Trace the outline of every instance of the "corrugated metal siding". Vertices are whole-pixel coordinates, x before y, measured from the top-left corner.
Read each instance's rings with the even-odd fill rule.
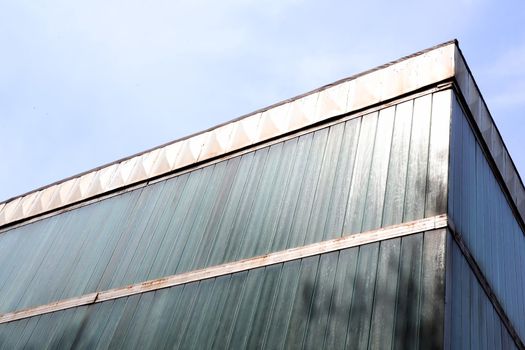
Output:
[[[263,148],[157,183],[5,232],[0,235],[0,313],[102,290],[285,249],[361,231],[444,213],[446,209],[447,163],[451,91],[447,90],[424,96]]]
[[[0,339],[3,349],[29,347],[46,348],[132,348],[253,349],[257,348],[278,349],[322,349],[409,348],[438,349],[443,347],[445,229],[413,235],[234,274],[84,307],[72,309],[0,325]]]
[[[492,287],[510,319],[520,335],[521,339],[525,339],[525,237],[480,147],[475,138],[470,126],[457,101],[454,98],[451,153],[449,210],[451,217],[484,274]]]
[[[449,328],[451,331],[451,349],[484,349],[488,350],[499,349],[518,349],[501,320],[456,243],[452,241],[450,254],[452,260],[451,267],[452,281],[451,290],[451,324]]]

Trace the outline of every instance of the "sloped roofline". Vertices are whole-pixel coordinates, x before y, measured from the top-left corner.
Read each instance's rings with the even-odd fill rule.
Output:
[[[321,122],[328,119],[353,112],[449,80],[454,81],[471,113],[490,152],[517,209],[522,219],[525,218],[525,190],[521,179],[459,48],[457,40],[452,40],[355,75],[345,78],[311,91],[277,103],[208,129],[75,175],[10,199],[0,203],[0,228],[97,197],[109,192],[139,184],[215,158]]]

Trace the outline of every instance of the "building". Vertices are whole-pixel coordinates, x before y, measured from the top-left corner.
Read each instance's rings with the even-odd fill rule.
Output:
[[[457,44],[454,40],[261,110],[203,132],[78,175],[0,204],[0,340],[2,348],[204,348],[413,349],[524,349],[525,331],[525,189]]]

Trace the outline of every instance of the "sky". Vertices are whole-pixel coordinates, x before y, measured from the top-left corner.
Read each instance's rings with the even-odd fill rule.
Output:
[[[430,1],[309,1],[305,0],[137,1],[92,0],[88,1],[16,1],[0,0],[0,202],[56,181],[210,127],[290,97],[451,39],[457,39],[519,172],[525,178],[525,1],[454,0]]]

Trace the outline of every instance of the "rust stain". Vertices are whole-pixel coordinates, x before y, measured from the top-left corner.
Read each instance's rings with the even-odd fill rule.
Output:
[[[206,268],[146,281],[140,283],[89,294],[65,300],[52,302],[48,304],[32,308],[25,309],[0,315],[0,323],[3,323],[84,305],[87,305],[170,287],[195,281],[207,279],[251,269],[303,258],[305,257],[343,249],[358,245],[370,243],[384,238],[425,231],[431,229],[441,228],[454,224],[448,221],[447,214],[434,217],[348,236],[344,236],[339,238],[273,253],[269,253],[255,257]]]

